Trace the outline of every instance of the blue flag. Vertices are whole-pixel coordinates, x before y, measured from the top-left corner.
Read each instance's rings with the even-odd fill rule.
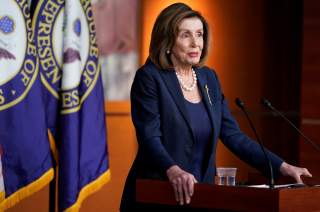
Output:
[[[81,202],[86,196],[95,191],[108,181],[110,177],[106,139],[106,131],[104,105],[104,100],[96,40],[95,29],[90,1],[86,0],[40,0],[35,11],[35,28],[37,48],[40,61],[41,80],[47,91],[45,98],[47,111],[47,124],[55,139],[55,145],[57,150],[58,170],[58,186],[59,210],[74,211],[79,209]]]
[[[5,1],[0,1],[0,144],[1,166],[0,168],[2,179],[0,179],[0,211],[4,210],[12,206],[24,198],[39,190],[47,184],[53,177],[53,170],[51,167],[51,156],[47,132],[44,105],[42,94],[42,86],[39,76],[39,66],[29,10],[29,6],[26,1],[10,0]]]

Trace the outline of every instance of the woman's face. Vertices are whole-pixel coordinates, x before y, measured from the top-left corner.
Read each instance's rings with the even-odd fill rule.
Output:
[[[179,26],[178,34],[174,45],[172,49],[171,59],[174,66],[190,66],[195,65],[199,63],[203,47],[203,35],[204,31],[203,29],[203,25],[200,19],[196,17],[188,18],[182,20]]]

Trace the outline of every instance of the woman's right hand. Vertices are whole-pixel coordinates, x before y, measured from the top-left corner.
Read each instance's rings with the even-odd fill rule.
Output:
[[[193,175],[183,170],[178,166],[176,165],[172,165],[166,172],[169,180],[173,187],[176,200],[176,201],[180,203],[180,205],[183,205],[184,203],[189,204],[191,200],[191,198],[194,192],[194,183],[197,183],[197,181]]]

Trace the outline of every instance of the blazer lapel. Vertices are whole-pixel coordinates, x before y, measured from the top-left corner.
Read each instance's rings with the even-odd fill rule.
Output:
[[[212,125],[215,134],[216,130],[216,127],[213,110],[214,108],[215,100],[214,102],[213,96],[211,96],[209,91],[210,89],[209,85],[207,82],[207,78],[205,74],[205,72],[201,72],[201,70],[197,69],[195,70],[197,77],[199,86],[202,97],[203,100],[207,109]]]
[[[193,139],[195,138],[194,133],[191,126],[189,116],[185,105],[185,101],[179,82],[175,74],[174,70],[164,70],[159,72],[164,81],[166,85],[178,108],[182,114],[190,129],[192,133]]]

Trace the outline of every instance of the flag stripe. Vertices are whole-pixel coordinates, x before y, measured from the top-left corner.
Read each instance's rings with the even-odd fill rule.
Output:
[[[1,192],[0,193],[0,204],[5,198],[5,192],[3,191]]]

